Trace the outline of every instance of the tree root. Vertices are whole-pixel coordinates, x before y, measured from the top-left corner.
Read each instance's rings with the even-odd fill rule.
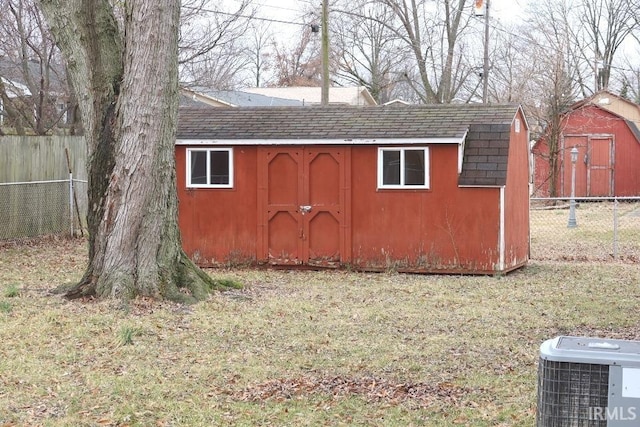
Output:
[[[63,298],[70,300],[85,298],[95,297],[97,293],[96,290],[96,283],[91,276],[90,278],[85,278],[77,284],[63,294]]]
[[[231,280],[225,279],[214,279],[197,266],[185,253],[181,251],[180,260],[170,273],[166,273],[159,288],[159,294],[154,297],[181,303],[190,304],[205,300],[209,294],[215,291],[222,291],[230,289],[241,289],[242,285]],[[58,293],[62,293],[63,298],[70,300],[98,297],[98,278],[88,270],[80,282],[70,287],[60,287]],[[134,283],[134,292],[121,296],[126,300],[137,296]]]

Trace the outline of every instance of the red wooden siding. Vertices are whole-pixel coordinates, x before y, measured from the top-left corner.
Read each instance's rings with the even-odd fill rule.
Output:
[[[597,197],[612,196],[614,187],[614,170],[613,166],[614,152],[614,140],[613,136],[606,136],[598,137],[594,136],[589,141],[587,147],[587,157],[586,161],[587,175],[587,195]]]
[[[571,151],[574,147],[578,149],[578,160],[575,166],[576,173],[575,192],[576,196],[588,196],[587,173],[588,168],[586,162],[587,148],[589,140],[589,136],[585,135],[565,135],[561,143],[561,154],[562,152],[560,167],[561,180],[558,183],[562,196],[570,196],[571,192],[572,172]]]
[[[551,167],[549,163],[549,147],[546,139],[542,138],[536,142],[531,151],[533,174],[533,195],[537,197],[550,197],[550,173]]]
[[[529,133],[524,125],[525,119],[520,110],[516,118],[521,121],[520,132],[516,132],[514,125],[511,130],[511,141],[509,147],[509,160],[505,193],[505,251],[504,268],[508,270],[525,264],[529,257],[529,193],[521,190],[524,182],[529,182],[529,166],[528,162],[529,148]]]
[[[456,144],[430,145],[430,190],[377,190],[377,146],[325,146],[235,147],[234,152],[235,183],[233,189],[186,189],[186,146],[176,147],[180,219],[184,250],[201,265],[213,265],[262,262],[284,265],[332,266],[345,263],[366,270],[396,269],[402,271],[430,272],[434,271],[488,273],[500,270],[500,188],[458,188],[458,149]],[[507,214],[505,220],[507,251],[507,263],[501,268],[512,269],[526,262],[528,252],[528,191],[523,187],[527,181],[526,151],[509,169],[521,168],[509,174],[507,179],[514,182],[513,190],[507,192]],[[526,131],[511,148],[514,152],[526,150]]]
[[[491,271],[498,260],[499,190],[494,188],[457,188],[457,145],[431,145],[430,150],[431,186],[430,190],[376,190],[376,174],[377,150],[375,146],[354,148],[352,155],[353,162],[352,213],[352,263],[358,267],[378,269],[391,268],[419,271],[449,270],[456,271]]]
[[[177,146],[176,152],[177,186],[179,201],[179,224],[181,231],[184,250],[200,265],[217,265],[255,262],[257,246],[257,205],[256,183],[258,182],[256,169],[257,151],[256,147],[236,147],[233,152],[235,177],[234,189],[210,189],[206,188],[190,189],[186,188],[186,146]]]

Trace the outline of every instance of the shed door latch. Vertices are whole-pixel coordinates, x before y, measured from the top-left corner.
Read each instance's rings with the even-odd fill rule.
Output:
[[[300,211],[303,216],[305,214],[311,212],[312,208],[312,206],[308,205],[303,205],[299,206]]]

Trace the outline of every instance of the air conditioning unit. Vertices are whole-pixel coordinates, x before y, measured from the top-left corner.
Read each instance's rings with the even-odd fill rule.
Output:
[[[594,338],[562,336],[545,341],[541,346],[538,373],[537,427],[621,427],[640,426],[640,341],[617,340]]]

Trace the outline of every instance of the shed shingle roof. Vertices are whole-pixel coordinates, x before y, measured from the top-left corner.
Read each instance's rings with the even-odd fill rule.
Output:
[[[518,105],[503,105],[460,104],[450,105],[407,106],[401,108],[328,106],[330,107],[288,107],[223,109],[215,108],[181,108],[179,114],[177,139],[214,140],[218,142],[238,140],[251,141],[262,144],[278,140],[331,140],[346,143],[357,140],[384,143],[385,139],[406,139],[409,144],[411,139],[450,139],[460,141],[466,136],[462,172],[459,177],[459,185],[472,186],[500,186],[506,184],[506,176],[511,125],[519,109]]]
[[[511,125],[497,123],[499,124],[474,124],[470,126],[465,143],[462,172],[459,177],[458,184],[462,186],[500,186],[505,185],[506,181]]]
[[[327,139],[351,140],[357,139],[426,138],[462,138],[472,124],[511,124],[519,107],[515,105],[465,105],[454,105],[407,106],[400,108],[331,106],[327,107],[285,107],[224,109],[206,108],[181,108],[179,114],[177,139],[210,139],[223,140],[246,139],[264,140],[283,139],[306,139],[310,140]]]

